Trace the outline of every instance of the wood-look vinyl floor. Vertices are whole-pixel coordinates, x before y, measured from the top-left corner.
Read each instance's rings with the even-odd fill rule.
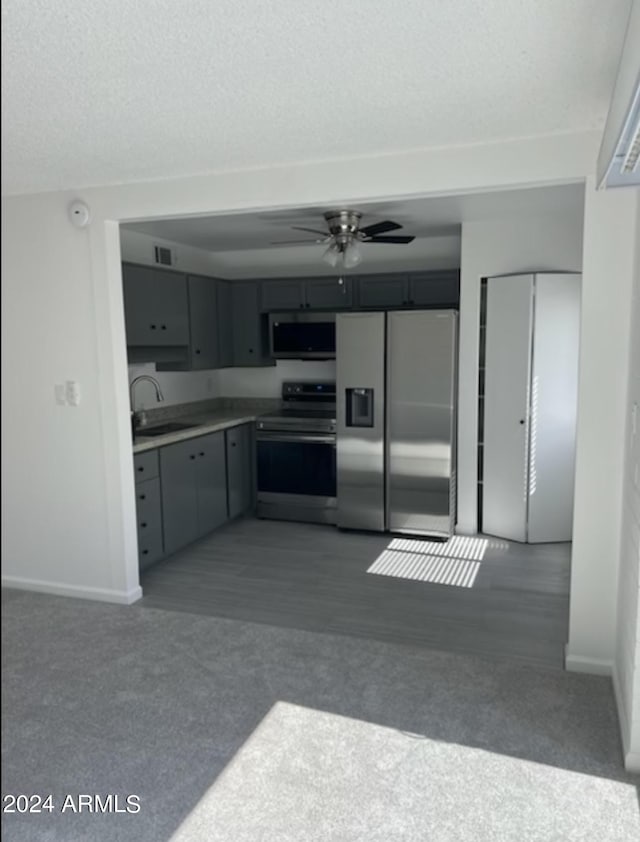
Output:
[[[472,588],[464,588],[366,573],[395,536],[344,532],[332,527],[245,518],[232,522],[199,542],[145,571],[142,580],[144,606],[308,630],[350,635],[450,651],[512,658],[562,669],[568,622],[570,544],[524,545],[484,536],[488,542]]]

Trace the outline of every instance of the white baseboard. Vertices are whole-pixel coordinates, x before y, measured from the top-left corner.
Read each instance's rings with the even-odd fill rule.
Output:
[[[640,752],[629,752],[625,754],[624,761],[625,770],[631,773],[636,774],[640,774]]]
[[[613,668],[613,661],[606,659],[597,659],[584,656],[572,655],[565,649],[565,668],[567,671],[607,676],[612,676]]]
[[[142,598],[142,590],[139,585],[127,592],[101,588],[95,588],[61,584],[40,580],[23,579],[19,577],[3,576],[0,583],[5,587],[51,594],[55,595],[128,605]]]

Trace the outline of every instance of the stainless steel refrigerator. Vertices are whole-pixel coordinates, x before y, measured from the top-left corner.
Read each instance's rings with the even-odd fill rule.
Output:
[[[455,458],[457,346],[457,312],[450,310],[341,313],[336,316],[337,434],[337,524],[340,528],[395,532],[446,538],[452,534],[455,522]]]

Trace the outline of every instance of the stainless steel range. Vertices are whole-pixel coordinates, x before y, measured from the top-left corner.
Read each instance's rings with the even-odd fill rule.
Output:
[[[257,418],[257,515],[263,518],[335,524],[336,518],[336,399],[335,382],[283,382],[281,411],[276,414]]]

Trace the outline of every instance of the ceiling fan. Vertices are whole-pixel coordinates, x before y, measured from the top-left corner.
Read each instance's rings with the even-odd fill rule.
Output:
[[[334,268],[340,262],[345,269],[352,268],[359,264],[362,259],[360,244],[376,243],[408,244],[414,240],[415,236],[397,235],[389,236],[385,233],[403,228],[400,224],[389,220],[376,223],[363,228],[359,227],[362,213],[352,210],[333,210],[323,213],[329,232],[298,226],[291,226],[293,230],[297,230],[320,235],[320,239],[281,241],[272,244],[300,244],[308,242],[329,243],[328,248],[322,258]]]

